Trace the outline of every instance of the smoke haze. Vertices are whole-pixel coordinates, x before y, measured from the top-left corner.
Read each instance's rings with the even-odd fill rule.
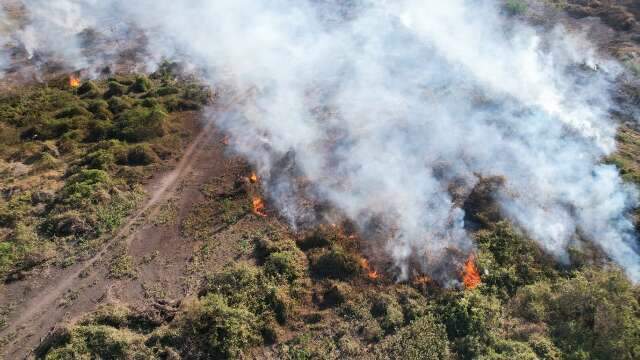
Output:
[[[464,212],[449,193],[452,182],[468,193],[481,177],[502,176],[506,180],[496,197],[505,216],[518,225],[559,261],[568,262],[568,248],[583,238],[599,246],[635,281],[640,281],[640,259],[634,227],[627,214],[637,205],[637,190],[622,182],[616,168],[601,161],[615,150],[616,123],[609,116],[612,105],[609,95],[622,70],[618,64],[599,55],[580,34],[566,32],[561,26],[543,32],[504,16],[497,1],[355,0],[351,1],[235,0],[231,1],[119,0],[25,0],[29,22],[9,35],[32,55],[49,56],[77,68],[97,68],[115,62],[122,43],[117,40],[144,34],[145,52],[140,64],[151,68],[163,58],[181,60],[201,70],[212,87],[222,83],[249,97],[234,112],[212,118],[230,135],[232,147],[256,166],[275,204],[294,226],[314,216],[299,201],[298,193],[332,205],[363,230],[375,223],[388,235],[384,247],[402,277],[408,276],[409,264],[417,260],[422,270],[444,282],[451,280],[439,263],[450,249],[471,252],[474,246],[465,228]],[[104,51],[89,53],[82,48],[87,27],[97,30]],[[309,186],[300,188],[301,177]]]

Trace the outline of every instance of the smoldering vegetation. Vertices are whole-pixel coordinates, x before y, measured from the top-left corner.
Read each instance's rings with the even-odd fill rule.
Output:
[[[629,213],[637,204],[636,188],[623,182],[615,166],[602,163],[615,149],[616,124],[610,115],[615,106],[611,99],[615,81],[625,74],[621,65],[595,50],[581,33],[568,32],[561,26],[538,28],[525,24],[500,2],[455,0],[439,3],[405,0],[391,3],[380,1],[194,1],[187,4],[165,0],[117,1],[63,1],[25,0],[26,20],[6,37],[23,48],[30,58],[54,59],[73,68],[104,69],[123,52],[106,44],[128,47],[131,62],[152,68],[162,58],[177,59],[200,71],[208,83],[233,87],[238,105],[227,114],[212,116],[229,135],[232,147],[255,165],[272,199],[295,227],[323,217],[306,203],[327,203],[366,234],[374,223],[385,253],[392,261],[401,280],[411,272],[409,264],[447,284],[456,282],[453,272],[475,246],[466,229],[465,214],[451,190],[468,195],[482,177],[501,176],[505,182],[494,191],[502,215],[518,225],[561,263],[569,260],[568,249],[594,244],[625,270],[630,279],[640,280],[640,259],[635,231]],[[145,45],[138,52],[130,44]],[[86,51],[90,42],[94,51]]]

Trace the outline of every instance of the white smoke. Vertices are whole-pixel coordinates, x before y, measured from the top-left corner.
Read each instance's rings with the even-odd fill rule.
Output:
[[[640,281],[640,260],[634,227],[626,214],[636,205],[637,191],[622,182],[615,167],[602,164],[602,158],[614,151],[616,124],[609,118],[611,82],[621,70],[615,63],[599,57],[586,40],[559,27],[546,33],[504,17],[496,1],[355,0],[351,1],[237,0],[230,1],[116,0],[26,0],[32,16],[32,24],[20,30],[29,51],[52,51],[83,67],[82,54],[74,40],[50,44],[50,36],[70,38],[88,24],[105,33],[105,14],[117,14],[119,23],[129,23],[145,32],[151,62],[165,57],[182,59],[207,71],[210,84],[232,84],[240,94],[251,91],[252,97],[232,115],[222,116],[217,124],[231,135],[234,148],[257,166],[283,213],[294,223],[305,213],[292,195],[297,190],[296,177],[304,177],[312,186],[312,195],[329,202],[363,228],[380,218],[390,233],[386,249],[401,273],[406,277],[409,259],[419,258],[425,271],[433,275],[438,260],[450,247],[468,252],[473,246],[464,228],[464,211],[454,203],[448,190],[453,180],[470,189],[480,176],[502,176],[507,180],[498,197],[505,215],[525,229],[545,250],[566,262],[568,247],[578,234],[600,246],[634,281]],[[284,158],[296,171],[283,172]]]

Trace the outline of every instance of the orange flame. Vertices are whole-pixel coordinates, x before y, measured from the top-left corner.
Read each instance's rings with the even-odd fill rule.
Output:
[[[229,137],[230,136],[225,135],[221,141],[222,144],[225,145],[229,145],[230,140]]]
[[[77,76],[73,75],[72,74],[69,78],[69,86],[73,88],[76,88],[80,86],[80,80]]]
[[[258,177],[255,172],[251,172],[253,173],[249,176],[249,181],[252,183],[256,183],[258,181]]]
[[[268,215],[265,212],[265,206],[264,202],[261,198],[257,197],[254,197],[252,201],[253,209],[253,213],[260,216],[265,217]]]
[[[360,260],[360,264],[362,268],[366,271],[367,271],[367,275],[369,279],[374,280],[378,279],[381,275],[374,269],[373,269],[366,258],[361,258]]]
[[[463,282],[466,289],[472,289],[478,286],[481,282],[481,278],[475,263],[475,258],[473,254],[471,254],[466,261],[464,266],[463,277]]]

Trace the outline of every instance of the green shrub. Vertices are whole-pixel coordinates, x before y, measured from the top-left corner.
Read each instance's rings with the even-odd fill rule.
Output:
[[[114,126],[111,122],[107,120],[102,120],[98,121],[90,121],[87,127],[87,135],[86,140],[90,142],[95,142],[108,139],[114,131]]]
[[[86,155],[83,160],[83,162],[89,169],[109,170],[115,162],[114,154],[109,151],[104,149],[100,149]]]
[[[525,287],[518,292],[515,299],[517,314],[530,321],[542,321],[549,326],[552,338],[560,350],[570,358],[609,358],[613,354],[619,359],[635,359],[640,357],[640,317],[639,290],[630,283],[622,272],[592,269],[579,272],[573,278],[563,279],[556,283],[541,282]]]
[[[115,97],[120,97],[124,95],[127,91],[127,87],[115,81],[109,81],[108,86],[108,88],[104,95],[105,98],[108,99]],[[115,113],[113,110],[111,111]]]
[[[46,355],[45,359],[83,359],[87,358],[112,359],[145,359],[154,357],[153,352],[144,346],[145,337],[125,329],[118,329],[102,325],[88,325],[86,326],[76,326],[71,332],[68,342],[64,347],[60,347],[51,351]]]
[[[93,114],[96,119],[105,120],[109,120],[114,116],[109,109],[109,103],[103,100],[95,100],[90,102],[88,106],[88,110]],[[116,101],[118,100],[113,100]]]
[[[74,105],[66,108],[56,113],[55,118],[58,119],[66,118],[70,118],[78,116],[83,116],[87,117],[92,115],[91,114],[88,110],[83,107],[78,105]]]
[[[129,91],[135,93],[143,93],[148,91],[151,87],[151,83],[149,79],[145,76],[144,75],[140,75],[138,76],[137,76],[133,84],[129,87]]]
[[[86,170],[82,170],[78,173],[70,177],[66,182],[61,192],[62,200],[65,204],[86,205],[99,202],[99,198],[96,197],[97,193],[102,191],[104,192],[108,191],[111,181],[109,176],[104,170],[91,169]]]
[[[150,108],[137,107],[126,111],[116,119],[115,127],[116,137],[131,142],[139,142],[162,136],[165,134],[166,113],[157,108]]]
[[[319,277],[325,277],[344,280],[352,277],[360,272],[360,269],[357,258],[353,255],[348,253],[340,247],[337,246],[312,260],[311,269],[314,274]]]
[[[402,310],[395,297],[387,294],[376,294],[371,309],[371,314],[378,319],[380,326],[384,329],[386,333],[392,333],[404,323],[404,316]]]
[[[124,111],[128,109],[132,109],[133,103],[132,99],[122,96],[124,97],[113,97],[108,100],[109,111],[114,114],[119,114]]]
[[[374,356],[378,359],[396,359],[419,360],[426,360],[430,359],[437,360],[448,359],[453,358],[449,352],[447,339],[443,326],[439,324],[430,316],[425,316],[398,331],[395,335],[385,338],[379,345],[375,347]]]
[[[195,301],[187,306],[180,321],[181,334],[184,344],[183,348],[187,358],[239,358],[246,348],[257,345],[261,342],[259,327],[260,321],[254,314],[247,310],[230,306],[220,294],[209,294],[203,298]]]
[[[165,87],[161,87],[156,90],[155,89],[155,94],[160,97],[164,96],[178,94],[180,90],[175,87],[171,86],[163,86]]]
[[[528,6],[526,2],[523,0],[506,0],[504,7],[507,12],[512,15],[520,15],[524,14],[527,10]]]
[[[100,91],[96,84],[92,81],[85,81],[76,91],[78,95],[79,95],[83,98],[94,98],[100,96]]]
[[[148,144],[137,144],[130,147],[127,152],[127,164],[134,166],[148,165],[157,161],[158,157]]]
[[[303,254],[298,251],[284,251],[280,252],[274,252],[269,255],[264,265],[265,274],[278,278],[282,278],[290,282],[299,279],[304,275],[305,269],[304,261],[302,258]]]

